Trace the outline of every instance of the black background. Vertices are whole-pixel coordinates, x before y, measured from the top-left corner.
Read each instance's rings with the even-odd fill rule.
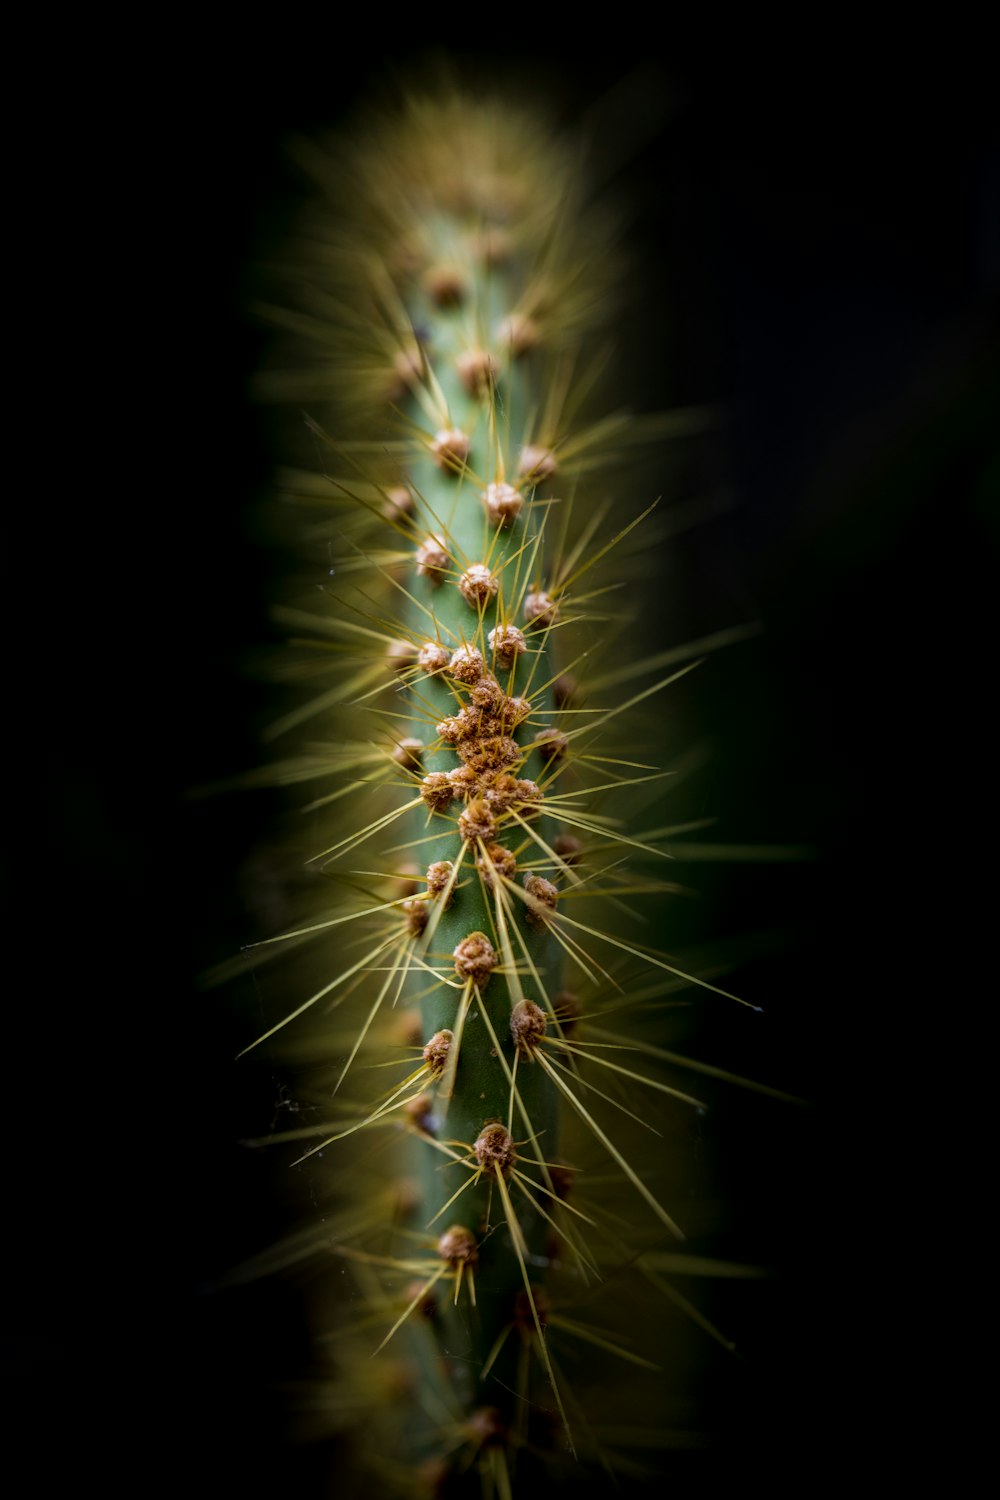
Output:
[[[973,955],[981,920],[973,844],[989,800],[979,773],[996,513],[995,391],[987,361],[999,241],[996,139],[974,41],[785,38],[731,47],[680,47],[636,64],[632,45],[469,48],[456,63],[500,76],[529,64],[548,104],[569,121],[612,83],[667,104],[624,176],[638,210],[633,241],[660,290],[632,317],[658,334],[645,382],[650,407],[718,400],[730,414],[710,478],[734,496],[734,512],[692,549],[697,581],[679,607],[710,626],[740,619],[732,593],[766,623],[762,641],[712,668],[711,733],[735,746],[714,805],[738,838],[817,844],[824,860],[792,877],[734,878],[715,894],[721,927],[790,926],[805,936],[733,980],[767,1001],[744,1066],[816,1101],[810,1116],[756,1124],[740,1156],[740,1099],[730,1112],[732,1212],[769,1225],[758,1248],[783,1274],[746,1331],[760,1375],[719,1392],[726,1438],[711,1460],[803,1493],[875,1446],[887,1468],[920,1456],[928,1429],[958,1443],[973,1399],[940,1354],[942,1329],[976,1322],[953,1311],[973,1246],[978,1187],[949,1131],[971,1106],[969,1076],[990,976]],[[54,478],[56,523],[37,556],[47,603],[29,649],[40,749],[22,752],[39,782],[13,892],[28,897],[32,1012],[42,1020],[25,1056],[40,1147],[20,1156],[14,1192],[51,1227],[22,1246],[40,1290],[13,1308],[15,1381],[48,1435],[54,1385],[70,1389],[92,1461],[110,1465],[124,1427],[153,1471],[179,1459],[191,1485],[254,1495],[324,1492],[329,1453],[290,1447],[274,1389],[309,1357],[291,1288],[219,1296],[212,1281],[281,1220],[271,1174],[235,1143],[267,1122],[277,1084],[232,1062],[243,1023],[197,989],[193,976],[244,939],[234,872],[254,847],[255,821],[241,805],[188,803],[184,791],[251,762],[265,706],[237,663],[267,632],[268,565],[242,520],[272,463],[246,390],[263,338],[246,315],[248,261],[293,208],[297,188],[282,165],[281,139],[345,120],[387,62],[411,67],[420,39],[404,38],[395,51],[288,29],[250,39],[146,39],[143,68],[86,89],[60,125],[59,280],[92,265],[94,291],[74,328],[65,411],[91,410]]]

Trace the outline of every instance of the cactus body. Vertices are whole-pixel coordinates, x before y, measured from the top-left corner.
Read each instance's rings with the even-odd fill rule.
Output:
[[[608,466],[621,431],[613,421],[582,431],[573,418],[589,369],[581,356],[606,304],[607,233],[582,212],[571,158],[540,143],[538,123],[462,101],[414,109],[340,171],[357,223],[326,225],[302,309],[284,321],[316,351],[305,377],[271,373],[272,392],[307,398],[327,473],[286,475],[286,490],[334,512],[325,539],[338,562],[321,607],[293,615],[336,656],[338,671],[278,726],[308,733],[311,749],[285,765],[285,779],[316,781],[314,867],[335,876],[348,893],[290,936],[308,941],[314,979],[259,1040],[274,1048],[309,1024],[329,1058],[321,1078],[330,1118],[295,1134],[311,1171],[345,1180],[344,1161],[361,1161],[363,1185],[345,1188],[334,1222],[309,1244],[348,1262],[372,1311],[338,1336],[337,1355],[351,1426],[361,1410],[361,1385],[384,1403],[367,1448],[385,1486],[407,1491],[514,1493],[543,1467],[571,1473],[579,1456],[611,1462],[584,1395],[588,1381],[568,1378],[582,1348],[593,1364],[656,1369],[638,1339],[602,1323],[601,1278],[629,1273],[647,1298],[662,1295],[663,1244],[682,1235],[668,1202],[671,1148],[636,1159],[634,1136],[667,1129],[698,1101],[658,1071],[657,1033],[628,1022],[630,1005],[651,1006],[672,990],[716,987],[690,974],[628,922],[637,897],[671,889],[660,869],[626,877],[623,855],[656,865],[662,839],[605,811],[606,794],[654,780],[659,767],[635,751],[635,727],[606,696],[586,703],[568,675],[615,639],[626,710],[670,683],[675,672],[632,687],[642,669],[622,603],[596,611],[601,564],[628,564],[643,506],[616,493],[602,515],[586,480]],[[305,161],[326,191],[331,161],[310,149]],[[583,1292],[599,1314],[575,1322],[564,1309]],[[591,1171],[591,1190],[564,1163],[576,1150]],[[380,1094],[367,1067],[396,1065]],[[420,1015],[407,1035],[400,1014]]]

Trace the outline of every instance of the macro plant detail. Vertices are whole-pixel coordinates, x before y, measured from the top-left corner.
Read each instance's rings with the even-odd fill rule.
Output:
[[[715,982],[722,970],[692,971],[657,941],[657,914],[681,889],[668,843],[701,823],[664,824],[663,713],[655,706],[715,641],[652,652],[628,607],[628,583],[656,553],[659,510],[628,484],[629,449],[663,430],[695,433],[710,419],[697,410],[658,421],[590,412],[598,403],[601,328],[614,304],[614,223],[587,203],[578,158],[531,114],[460,97],[410,101],[398,118],[371,123],[358,147],[301,145],[299,159],[321,195],[290,273],[288,301],[268,313],[293,341],[298,361],[262,376],[264,394],[304,406],[313,465],[285,469],[279,487],[314,517],[308,542],[331,561],[320,592],[284,609],[299,697],[272,729],[275,745],[297,744],[270,774],[305,793],[313,912],[250,954],[269,978],[267,1023],[249,1045],[310,1066],[314,1120],[274,1136],[329,1197],[329,1211],[274,1257],[285,1262],[334,1258],[356,1289],[336,1315],[331,1381],[318,1399],[336,1427],[364,1431],[359,1453],[386,1493],[515,1495],[535,1482],[642,1474],[626,1373],[649,1395],[671,1356],[651,1338],[659,1306],[680,1307],[708,1338],[723,1338],[670,1279],[712,1273],[712,1266],[680,1252],[684,1139],[702,1107],[684,1072],[715,1071],[665,1047],[663,1018],[678,996],[744,1003]]]

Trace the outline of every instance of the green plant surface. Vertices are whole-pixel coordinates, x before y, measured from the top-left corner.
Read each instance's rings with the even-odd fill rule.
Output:
[[[265,1027],[247,1046],[309,1066],[316,1121],[274,1135],[329,1196],[329,1212],[271,1259],[336,1261],[351,1273],[355,1297],[328,1312],[334,1370],[317,1401],[336,1429],[365,1433],[357,1452],[386,1494],[516,1494],[537,1482],[645,1474],[666,1411],[682,1426],[684,1397],[669,1390],[690,1333],[726,1342],[675,1278],[752,1274],[676,1249],[690,1227],[680,1210],[702,1101],[690,1076],[718,1073],[665,1046],[665,1021],[678,1003],[743,1004],[721,985],[725,956],[684,960],[664,946],[669,903],[682,893],[670,842],[696,836],[704,823],[663,810],[679,768],[665,765],[661,697],[730,633],[666,651],[644,652],[630,604],[659,542],[657,505],[630,493],[628,452],[652,436],[703,431],[710,416],[699,410],[646,420],[598,409],[601,329],[614,310],[615,223],[585,203],[578,153],[550,137],[537,116],[461,96],[411,102],[398,119],[369,123],[358,149],[300,145],[298,159],[326,202],[303,227],[304,255],[288,257],[286,300],[267,309],[293,353],[260,378],[264,395],[304,402],[314,466],[283,471],[281,493],[309,509],[312,554],[335,560],[323,585],[281,612],[295,640],[284,671],[298,693],[271,733],[299,745],[269,773],[304,788],[315,894],[310,916],[253,951],[271,981]],[[683,1313],[665,1352],[662,1314]]]

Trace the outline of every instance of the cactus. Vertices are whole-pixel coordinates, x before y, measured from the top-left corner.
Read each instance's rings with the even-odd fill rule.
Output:
[[[641,425],[607,417],[587,427],[581,414],[592,367],[581,359],[608,309],[614,256],[608,221],[586,208],[572,152],[544,141],[536,118],[459,97],[411,106],[403,119],[368,129],[354,156],[301,146],[300,161],[338,208],[309,227],[310,257],[294,267],[297,306],[271,313],[314,354],[304,371],[272,370],[262,381],[272,395],[303,400],[323,472],[285,471],[283,492],[326,513],[314,535],[334,562],[319,604],[286,606],[282,618],[306,644],[297,663],[308,690],[274,728],[304,744],[276,773],[310,788],[310,867],[322,892],[320,911],[254,950],[254,963],[293,948],[299,967],[283,969],[276,1012],[250,1044],[309,1056],[324,1117],[278,1136],[333,1197],[330,1215],[289,1247],[286,1258],[332,1254],[350,1270],[365,1310],[342,1312],[335,1348],[336,1381],[324,1398],[343,1428],[365,1419],[366,1453],[384,1493],[518,1493],[538,1479],[622,1469],[629,1398],[589,1401],[595,1373],[610,1388],[616,1367],[653,1378],[660,1362],[633,1310],[669,1297],[714,1331],[667,1280],[683,1230],[671,1196],[683,1171],[672,1146],[699,1102],[682,1083],[655,1023],[665,996],[682,990],[738,998],[665,953],[635,924],[636,903],[677,890],[664,863],[666,828],[626,819],[631,796],[640,812],[666,768],[637,749],[643,709],[690,667],[694,647],[647,660],[614,587],[651,545],[654,506],[631,497],[614,465]],[[631,1327],[613,1326],[612,1309],[633,1308]],[[705,420],[696,412],[674,426],[696,430]]]

